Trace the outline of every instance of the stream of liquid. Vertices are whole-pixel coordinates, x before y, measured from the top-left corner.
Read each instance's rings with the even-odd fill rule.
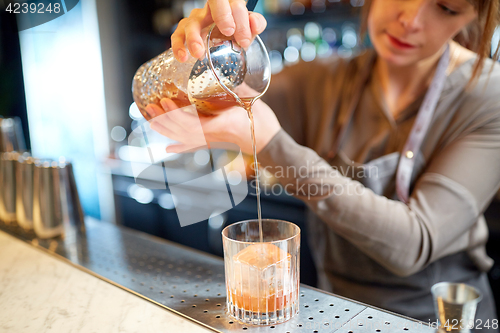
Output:
[[[253,154],[254,164],[256,187],[257,207],[259,226],[259,232],[260,242],[263,242],[263,232],[262,223],[261,210],[260,195],[259,174],[259,170],[257,158],[256,145],[255,132],[253,115],[251,103],[246,101],[244,107],[248,115],[250,121],[252,141],[252,148]]]
[[[252,149],[254,164],[255,180],[257,204],[257,211],[259,226],[259,236],[260,242],[263,242],[263,232],[261,210],[260,192],[259,171],[256,148],[255,126],[252,109],[253,99],[251,98],[241,98],[241,103],[237,102],[233,97],[225,93],[222,93],[218,95],[208,96],[205,98],[199,98],[196,103],[196,106],[199,112],[203,112],[211,114],[215,114],[228,107],[233,106],[239,106],[245,109],[246,112],[250,121],[251,136],[252,142]]]
[[[245,109],[246,112],[250,121],[251,134],[254,165],[256,191],[257,205],[257,210],[259,225],[259,234],[260,242],[263,242],[263,234],[261,210],[260,194],[259,171],[256,148],[256,143],[254,123],[252,107],[253,102],[253,98],[241,98],[241,103],[235,100],[234,97],[224,92],[207,96],[203,98],[197,98],[195,105],[199,113],[207,115],[214,115],[232,106],[239,106]],[[163,94],[169,97],[180,107],[191,105],[187,95],[173,86],[166,87],[167,92]]]

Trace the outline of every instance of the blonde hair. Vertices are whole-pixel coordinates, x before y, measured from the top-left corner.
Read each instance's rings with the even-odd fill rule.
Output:
[[[484,59],[489,57],[494,48],[495,50],[492,58],[498,61],[500,54],[500,43],[493,47],[492,42],[493,35],[496,29],[500,24],[500,0],[467,0],[473,4],[477,13],[477,18],[454,37],[454,40],[463,46],[478,54],[478,56],[474,65],[471,77],[468,85],[470,86],[478,77],[482,71],[484,64]],[[362,36],[366,34],[367,28],[368,15],[371,7],[372,0],[366,0],[362,10],[361,27],[361,32]]]

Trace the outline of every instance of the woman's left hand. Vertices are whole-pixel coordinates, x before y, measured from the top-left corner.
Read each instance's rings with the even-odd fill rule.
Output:
[[[252,144],[249,119],[244,109],[240,107],[231,107],[213,116],[205,115],[198,113],[193,105],[181,109],[170,99],[165,98],[160,101],[162,108],[153,104],[148,105],[147,109],[149,114],[156,115],[150,122],[152,129],[169,138],[179,142],[179,143],[167,147],[167,152],[178,153],[201,149],[211,142],[219,142],[232,143],[238,145],[244,153],[252,154]],[[255,127],[256,147],[257,153],[261,151],[278,131],[281,127],[273,111],[262,101],[258,99],[252,107]]]

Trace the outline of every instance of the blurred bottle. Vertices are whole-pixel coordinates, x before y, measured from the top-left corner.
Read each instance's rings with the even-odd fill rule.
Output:
[[[266,0],[264,1],[263,2],[263,8],[265,12],[265,13],[272,14],[277,14],[289,12],[288,11],[292,2],[292,0]]]

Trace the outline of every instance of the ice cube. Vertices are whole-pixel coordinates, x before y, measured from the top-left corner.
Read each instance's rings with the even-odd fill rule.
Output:
[[[289,275],[291,255],[274,244],[266,243],[257,243],[249,246],[233,256],[234,282],[233,286],[245,294],[258,292],[261,294],[274,294],[277,289],[282,289],[284,285],[289,285],[290,279]]]

